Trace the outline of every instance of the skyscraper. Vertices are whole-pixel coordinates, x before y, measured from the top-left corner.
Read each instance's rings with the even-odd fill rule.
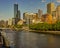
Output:
[[[25,20],[25,24],[29,24],[29,15],[26,11],[24,14],[23,12],[23,20]]]
[[[38,18],[42,18],[41,17],[43,13],[42,10],[39,9],[38,12]]]
[[[55,6],[53,2],[49,3],[47,5],[47,13],[52,15],[52,12],[55,11]]]
[[[14,18],[18,17],[17,16],[18,10],[18,4],[14,4]]]
[[[57,18],[57,11],[53,11],[52,14],[52,16]]]
[[[57,19],[60,20],[60,5],[59,6],[58,5],[56,9],[57,13]]]
[[[20,16],[20,10],[18,10],[18,11],[17,15],[18,13],[17,17],[18,19],[22,18]]]
[[[14,4],[14,16],[13,20],[14,20],[13,24],[17,24],[17,23],[20,19],[20,10],[18,10],[18,4]]]

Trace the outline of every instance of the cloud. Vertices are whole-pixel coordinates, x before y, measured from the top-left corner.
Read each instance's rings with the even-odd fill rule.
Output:
[[[60,0],[57,0],[58,3],[60,3]]]

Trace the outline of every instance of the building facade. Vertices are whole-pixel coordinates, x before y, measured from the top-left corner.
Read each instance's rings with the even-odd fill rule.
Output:
[[[18,14],[17,18],[20,19],[21,17],[20,10],[18,10],[18,11],[17,15]]]
[[[53,22],[52,16],[49,14],[44,14],[41,19],[43,23],[44,22],[47,23],[52,24]]]
[[[56,10],[57,14],[57,18],[60,22],[60,5],[58,6],[57,6]]]
[[[11,26],[13,22],[12,19],[9,19],[8,21],[8,25]]]
[[[41,17],[43,13],[42,10],[39,9],[38,12],[38,18],[42,18]]]
[[[18,10],[18,4],[14,4],[14,15],[13,22],[14,20],[13,24],[16,25],[20,19],[20,10]]]
[[[47,6],[47,13],[52,15],[52,12],[55,11],[55,5],[52,1],[51,3],[48,3]]]
[[[36,13],[27,13],[27,12],[23,14],[23,20],[25,20],[25,24],[32,24],[33,20],[33,19],[37,19],[38,18],[38,14]]]
[[[52,19],[55,21],[57,21],[57,11],[53,11],[52,14]]]
[[[14,18],[18,17],[17,16],[18,10],[18,4],[14,4]]]

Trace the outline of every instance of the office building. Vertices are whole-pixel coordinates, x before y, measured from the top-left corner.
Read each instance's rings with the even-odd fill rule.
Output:
[[[53,20],[57,20],[57,11],[53,11],[52,14],[52,16]]]
[[[54,11],[52,13],[52,17],[54,24],[57,20],[57,13],[58,12]]]
[[[58,5],[56,9],[57,13],[57,19],[60,20],[60,5],[59,6]]]
[[[21,18],[20,11],[19,9],[18,11],[17,15],[18,14],[17,18],[20,19]]]
[[[44,22],[51,24],[52,24],[53,20],[52,21],[52,16],[49,14],[46,14],[42,15],[41,21]]]
[[[20,19],[20,10],[18,10],[18,4],[14,4],[14,16],[13,20],[14,22],[13,23],[14,25],[17,24]]]
[[[38,18],[42,18],[41,17],[43,13],[42,10],[39,9],[38,12]]]
[[[18,10],[18,4],[14,4],[14,18],[18,17],[17,16]]]
[[[23,14],[23,20],[25,20],[25,24],[32,24],[33,20],[33,19],[37,19],[38,18],[38,14],[36,13],[27,13],[27,12]]]
[[[48,3],[47,6],[47,13],[52,15],[52,12],[55,11],[55,5],[52,1],[51,3]]]
[[[9,19],[8,21],[8,25],[11,26],[12,24],[12,19]]]

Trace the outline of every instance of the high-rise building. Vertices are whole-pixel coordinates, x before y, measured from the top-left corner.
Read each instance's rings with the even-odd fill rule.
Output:
[[[43,13],[42,10],[39,9],[38,12],[38,18],[42,18],[41,17]]]
[[[57,19],[60,20],[60,5],[59,6],[58,5],[56,9],[57,13]]]
[[[14,22],[13,23],[14,25],[17,24],[17,23],[20,19],[20,10],[18,10],[18,4],[14,4],[14,16],[13,20]]]
[[[57,20],[57,11],[53,11],[52,14],[53,18],[56,18]]]
[[[52,15],[52,12],[55,11],[55,5],[52,1],[51,3],[48,3],[47,6],[47,13]]]
[[[52,16],[49,14],[44,14],[41,19],[43,21],[41,22],[45,22],[51,24],[52,24]]]
[[[2,20],[0,22],[0,27],[5,27],[6,25],[5,26],[5,22],[6,21]]]
[[[18,10],[18,4],[14,4],[14,18],[18,17],[17,16]]]
[[[8,27],[8,21],[6,19],[5,23],[5,27]]]
[[[54,11],[52,13],[52,18],[54,22],[54,24],[57,20],[57,13],[58,12]]]
[[[23,12],[23,20],[25,20],[25,23],[23,24],[29,24],[29,15],[26,11],[24,14]]]
[[[23,14],[23,20],[25,20],[25,24],[32,24],[33,19],[37,19],[38,16],[37,13],[27,13],[27,12]]]
[[[9,19],[8,21],[8,25],[10,25],[11,27],[12,23],[12,19]]]
[[[13,25],[17,24],[15,20],[17,19],[13,18],[12,19],[12,25]]]
[[[20,19],[21,18],[20,15],[20,10],[19,9],[17,14],[18,14],[17,18]]]

